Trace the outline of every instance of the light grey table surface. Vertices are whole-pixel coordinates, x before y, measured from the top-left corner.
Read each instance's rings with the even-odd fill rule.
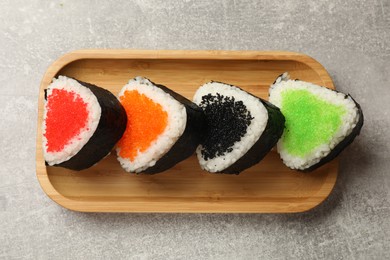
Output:
[[[388,259],[390,252],[390,206],[389,197],[390,148],[389,144],[390,62],[390,0],[336,1],[231,1],[140,1],[25,1],[1,0],[0,5],[0,245],[0,259],[115,259],[126,258],[147,259]],[[62,208],[48,198],[40,188],[35,175],[35,141],[37,122],[37,103],[40,81],[47,67],[62,54],[79,48],[195,49],[250,50],[286,50],[303,52],[312,56],[326,67],[339,90],[352,94],[362,106],[365,116],[365,124],[360,136],[342,155],[339,178],[334,191],[324,203],[310,212],[297,214],[90,214],[73,212]]]

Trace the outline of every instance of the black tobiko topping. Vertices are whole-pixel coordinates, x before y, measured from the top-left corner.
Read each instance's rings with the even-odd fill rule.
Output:
[[[202,144],[203,148],[201,152],[205,160],[212,159],[233,151],[232,147],[235,143],[240,141],[247,131],[247,127],[250,125],[253,118],[242,101],[235,101],[235,97],[226,97],[218,93],[215,95],[209,94],[202,97],[202,100],[199,106],[204,110],[208,127],[207,136]]]

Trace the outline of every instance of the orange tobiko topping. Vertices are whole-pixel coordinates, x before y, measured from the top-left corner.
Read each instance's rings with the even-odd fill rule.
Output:
[[[168,118],[167,112],[163,110],[162,106],[151,99],[135,90],[130,91],[126,90],[122,96],[120,96],[120,101],[125,110],[127,115],[127,126],[122,138],[118,144],[120,150],[119,154],[122,158],[126,158],[133,161],[139,152],[143,152],[150,147],[151,143],[157,139],[159,135],[163,133],[167,126]]]

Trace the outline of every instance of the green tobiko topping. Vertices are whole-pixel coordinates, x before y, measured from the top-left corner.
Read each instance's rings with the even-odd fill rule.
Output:
[[[314,149],[320,145],[325,143],[329,143],[332,138],[339,129],[342,124],[342,117],[346,112],[345,108],[330,103],[322,100],[307,90],[288,90],[282,92],[282,99],[281,110],[286,120],[286,128],[282,140],[284,148],[292,155],[300,157],[304,157]]]

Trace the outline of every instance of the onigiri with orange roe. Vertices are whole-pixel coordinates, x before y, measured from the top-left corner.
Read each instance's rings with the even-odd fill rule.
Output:
[[[186,98],[162,85],[156,84],[144,77],[136,77],[128,82],[122,89],[119,94],[119,99],[126,112],[128,120],[126,130],[121,139],[117,145],[117,151],[118,159],[124,169],[128,172],[152,174],[163,172],[192,155],[203,138],[203,133],[205,124],[203,111],[196,105]]]

